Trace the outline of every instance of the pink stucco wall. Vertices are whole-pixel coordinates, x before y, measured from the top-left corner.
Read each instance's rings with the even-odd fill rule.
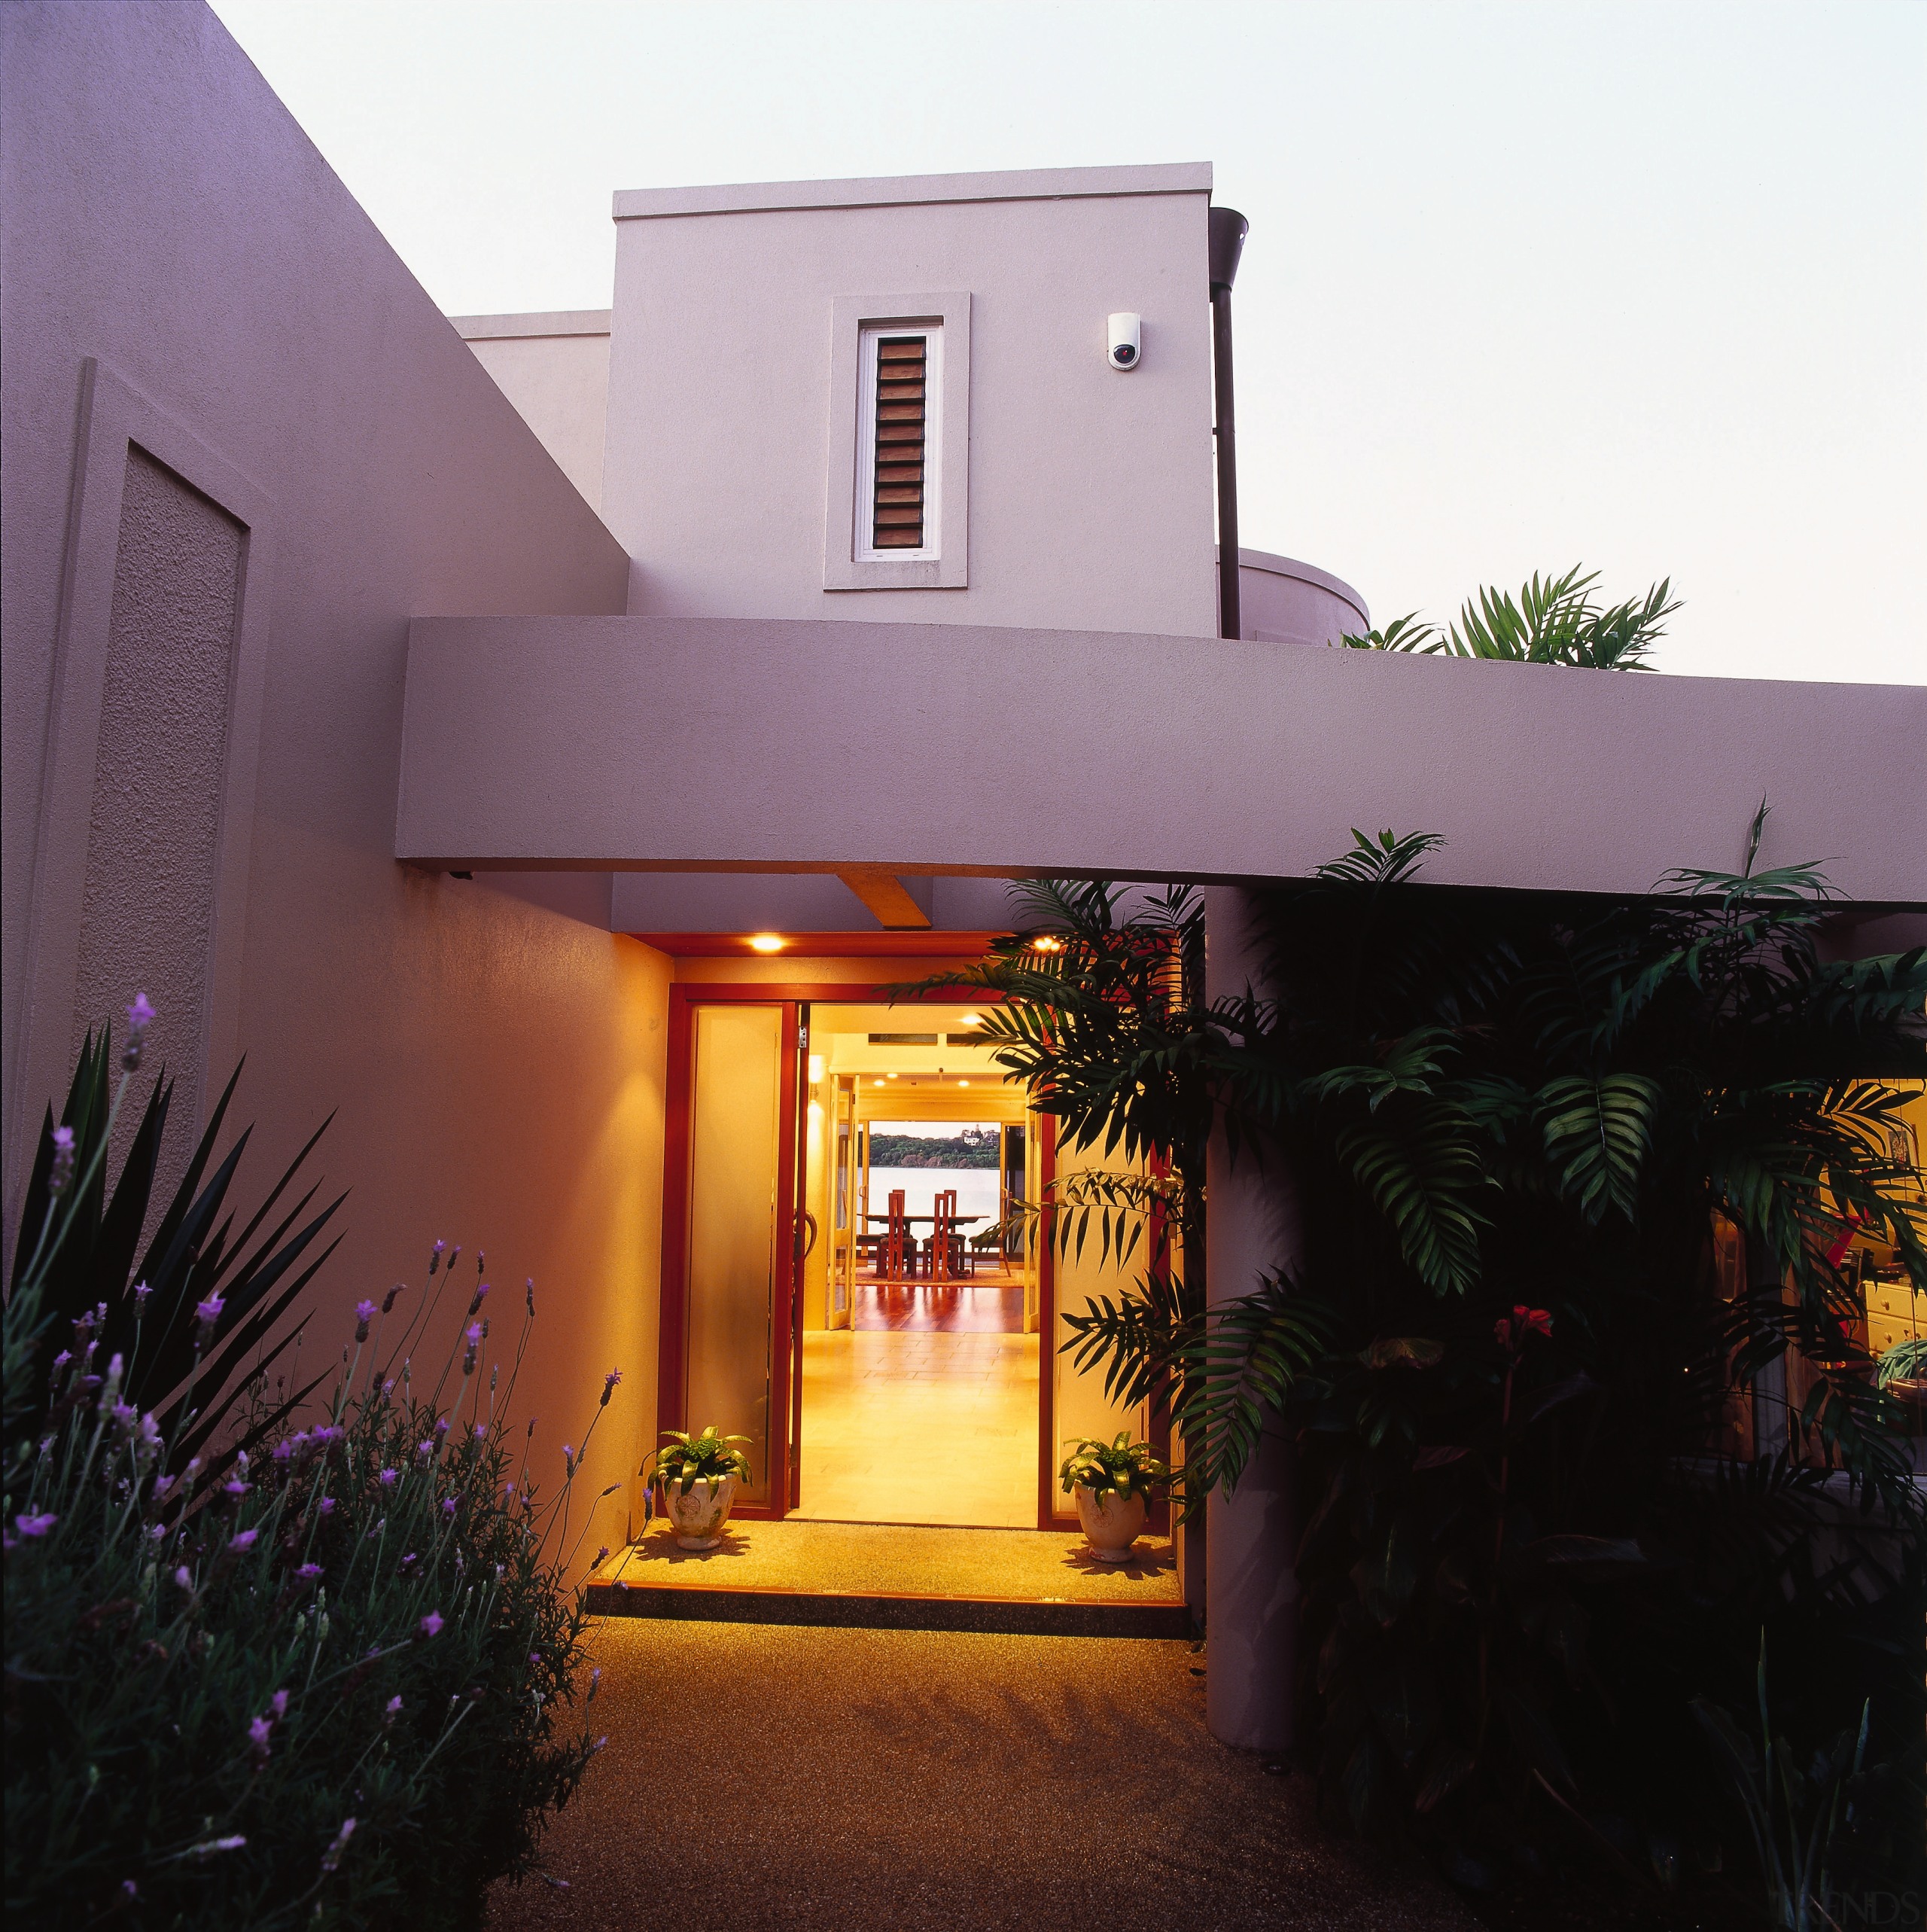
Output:
[[[1449,840],[1425,874],[1437,882],[1639,894],[1676,864],[1737,865],[1761,797],[1773,801],[1763,862],[1825,858],[1838,890],[1857,900],[1927,900],[1927,794],[1917,786],[1869,787],[1865,774],[1911,772],[1927,740],[1927,690],[1672,678],[1192,638],[927,625],[632,619],[421,619],[411,635],[398,852],[435,862],[780,872],[872,864],[903,873],[1061,873],[1234,881],[1301,875],[1346,848],[1351,827],[1433,830]],[[861,783],[820,785],[823,762]]]
[[[601,310],[450,318],[458,331],[590,506],[599,507],[601,500],[609,365],[609,312]]]
[[[554,1445],[578,1426],[601,1370],[619,1361],[630,1372],[597,1481],[621,1473],[650,1425],[662,1010],[668,962],[638,943],[489,889],[398,867],[392,839],[408,619],[419,611],[620,612],[628,559],[209,11],[187,0],[111,5],[12,4],[0,10],[0,318],[5,340],[0,511],[5,616],[5,1010],[8,1216],[47,1088],[64,1075],[77,1010],[148,971],[139,882],[107,880],[117,913],[96,925],[79,996],[36,948],[37,909],[72,892],[88,846],[89,794],[59,776],[78,736],[108,799],[141,736],[172,734],[181,611],[129,604],[113,645],[155,687],[54,715],[84,642],[70,594],[84,362],[96,358],[123,413],[233,481],[228,509],[250,523],[248,634],[260,641],[259,705],[240,721],[257,775],[240,807],[239,886],[224,877],[213,918],[236,966],[231,1007],[209,1048],[221,1074],[234,1045],[248,1053],[241,1117],[257,1120],[245,1191],[338,1107],[318,1165],[350,1194],[344,1246],[321,1277],[318,1337],[338,1335],[358,1295],[420,1272],[433,1238],[461,1239],[513,1282],[533,1274],[547,1312],[525,1396]],[[205,811],[224,776],[204,769],[132,802],[142,853],[205,879]],[[104,578],[118,595],[110,525]],[[145,515],[129,493],[129,543]],[[105,856],[127,858],[125,826]]]
[[[1211,380],[1206,236],[1210,171],[1201,166],[967,175],[866,183],[812,183],[620,194],[603,514],[638,560],[632,611],[643,614],[1080,627],[1203,635],[1215,631]],[[837,298],[962,291],[970,297],[969,585],[962,589],[826,591],[823,566],[827,471],[838,442],[831,423],[833,306]],[[1106,362],[1107,316],[1125,309],[1143,315],[1143,362],[1122,375]]]

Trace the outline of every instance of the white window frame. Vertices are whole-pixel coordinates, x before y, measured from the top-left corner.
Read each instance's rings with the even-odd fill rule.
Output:
[[[823,578],[825,592],[967,587],[970,296],[954,292],[834,297],[833,306]],[[924,544],[917,550],[876,550],[873,543],[876,342],[884,336],[924,334],[931,343],[927,377]]]
[[[908,325],[875,322],[863,325],[859,334],[857,451],[858,470],[853,510],[853,559],[859,563],[908,562],[939,559],[942,554],[942,453],[943,445],[943,330],[941,323]],[[924,543],[921,547],[878,548],[874,543],[874,516],[877,460],[877,398],[880,345],[885,338],[921,337],[925,345],[925,407],[922,491]]]

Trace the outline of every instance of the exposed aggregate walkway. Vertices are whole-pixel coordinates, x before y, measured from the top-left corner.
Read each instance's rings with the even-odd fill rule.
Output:
[[[1431,1875],[1332,1839],[1314,1824],[1304,1781],[1267,1776],[1255,1759],[1219,1745],[1204,1729],[1203,1687],[1183,1642],[607,1620],[595,1625],[591,1641],[605,1676],[595,1710],[610,1742],[546,1841],[546,1863],[570,1888],[498,1887],[491,1899],[489,1932],[580,1928],[763,1932],[763,1928],[1035,1928],[1040,1932],[1255,1932],[1259,1928],[1329,1928],[1343,1932],[1472,1932],[1475,1921]]]

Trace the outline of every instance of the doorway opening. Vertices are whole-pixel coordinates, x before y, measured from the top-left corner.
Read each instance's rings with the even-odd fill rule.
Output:
[[[980,1016],[969,1010],[822,1003],[811,1007],[805,1189],[826,1233],[820,1252],[805,1263],[802,1352],[802,1486],[794,1514],[830,1519],[1029,1528],[1037,1524],[1040,1344],[1036,1230],[1021,1211],[1041,1191],[1039,1137],[1021,1089],[1006,1079],[977,1033]]]
[[[994,1062],[979,1014],[965,1001],[890,1005],[865,988],[741,983],[672,988],[659,1406],[664,1428],[717,1428],[750,1437],[750,1479],[738,1492],[738,1516],[984,1528],[1075,1528],[1075,1506],[1055,1481],[1064,1442],[1081,1435],[1160,1435],[1141,1406],[1122,1409],[1062,1352],[1061,1297],[1116,1287],[1052,1240],[1039,1205],[1047,1202],[1058,1163],[1053,1125]]]

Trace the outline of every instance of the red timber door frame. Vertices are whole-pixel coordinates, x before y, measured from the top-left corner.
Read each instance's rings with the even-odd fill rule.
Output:
[[[779,1517],[799,1505],[802,1413],[802,1262],[805,1249],[800,1195],[806,1129],[803,1077],[811,1005],[888,1004],[889,983],[720,982],[673,984],[670,989],[667,1056],[658,1396],[659,1429],[684,1429],[690,1245],[691,1113],[693,1094],[693,1008],[706,1002],[760,1004],[784,1007],[778,1185],[778,1233],[772,1312],[770,1502],[737,1506],[732,1514],[750,1520]],[[1051,1353],[1055,1324],[1055,1260],[1047,1215],[1038,1227],[1040,1373],[1038,1528],[1053,1529],[1056,1473],[1055,1379]],[[1032,1114],[1030,1123],[1039,1136],[1041,1183],[1046,1192],[1055,1177],[1055,1121],[1049,1114]],[[979,1005],[1001,996],[980,988],[950,998],[927,998],[929,1004]]]

